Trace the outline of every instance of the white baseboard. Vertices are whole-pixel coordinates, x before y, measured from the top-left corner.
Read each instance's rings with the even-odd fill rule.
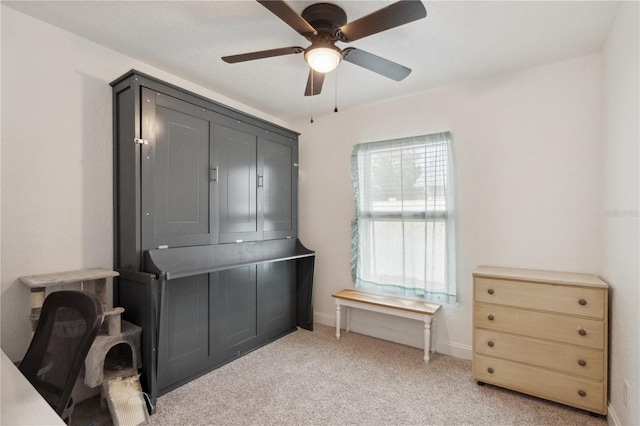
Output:
[[[611,404],[609,404],[608,407],[607,421],[608,425],[615,426],[623,426],[623,425],[614,410]]]
[[[335,327],[335,317],[336,316],[327,314],[316,312],[314,312],[314,322],[317,323],[324,325]]]
[[[410,346],[422,349],[424,348],[424,334],[409,332],[405,330],[386,326],[382,324],[365,321],[351,320],[351,327],[352,331],[361,334]],[[472,359],[472,350],[471,346],[438,339],[436,333],[436,341],[435,346],[436,352],[462,359]],[[335,316],[326,313],[314,312],[314,321],[327,326],[335,327]]]
[[[464,345],[453,342],[445,341],[438,340],[436,344],[437,351],[440,353],[463,359],[472,360],[472,347],[468,345]]]

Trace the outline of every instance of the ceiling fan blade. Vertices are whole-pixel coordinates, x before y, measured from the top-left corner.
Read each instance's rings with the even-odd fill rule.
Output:
[[[320,94],[321,92],[325,76],[325,74],[316,71],[310,68],[310,70],[308,78],[305,92],[305,96],[314,96]],[[311,89],[313,81],[313,94],[311,94],[312,90]]]
[[[346,61],[362,67],[379,74],[397,81],[401,81],[411,73],[411,69],[391,61],[361,50],[353,48],[347,48],[343,50],[343,59]]]
[[[317,34],[317,31],[303,18],[289,6],[286,2],[279,0],[256,0],[262,5],[296,31],[300,34],[305,37],[312,34]]]
[[[427,16],[426,9],[420,0],[401,0],[345,25],[339,29],[339,39],[344,42],[350,42],[405,24],[421,19]]]
[[[303,52],[305,48],[293,46],[295,47],[289,47],[274,49],[252,52],[241,54],[222,57],[222,60],[228,63],[235,63],[248,61],[291,54],[297,54]]]

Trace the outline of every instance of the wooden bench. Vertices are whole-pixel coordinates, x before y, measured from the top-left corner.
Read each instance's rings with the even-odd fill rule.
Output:
[[[395,296],[346,289],[332,294],[336,304],[336,338],[340,339],[341,311],[341,306],[345,306],[347,315],[346,332],[350,332],[351,312],[350,308],[355,308],[393,315],[406,318],[418,320],[424,322],[424,361],[428,363],[430,352],[435,352],[435,317],[441,305],[420,300]],[[431,331],[433,322],[433,332]]]

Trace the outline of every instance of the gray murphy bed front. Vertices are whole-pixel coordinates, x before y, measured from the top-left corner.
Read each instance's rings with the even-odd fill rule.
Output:
[[[141,383],[155,405],[158,396],[300,327],[313,330],[312,290],[315,255],[297,239],[298,134],[133,70],[113,82],[114,136],[114,196],[115,268],[120,274],[114,287],[114,303],[125,308],[123,318],[142,327],[142,364]]]

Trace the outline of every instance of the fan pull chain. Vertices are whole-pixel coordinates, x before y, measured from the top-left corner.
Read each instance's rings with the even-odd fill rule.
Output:
[[[338,72],[336,69],[335,74],[335,100],[334,113],[337,113],[338,111],[337,103],[338,85]]]

